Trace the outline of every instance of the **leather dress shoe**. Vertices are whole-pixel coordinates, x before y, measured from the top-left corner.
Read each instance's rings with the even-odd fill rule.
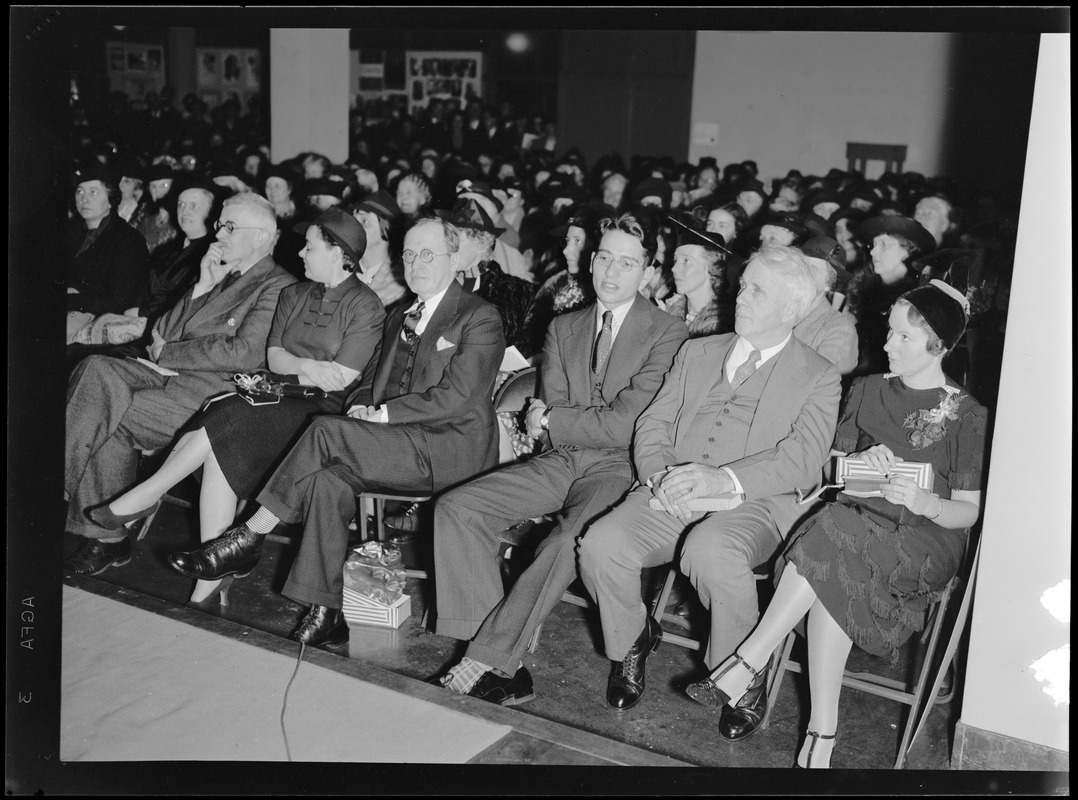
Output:
[[[746,692],[734,706],[724,705],[719,723],[719,733],[725,740],[736,741],[747,738],[758,730],[765,714],[767,702],[767,680],[770,664],[757,673]]]
[[[300,642],[312,647],[346,643],[349,638],[349,629],[341,609],[335,609],[319,605],[311,606],[309,611],[295,631],[291,633],[289,638],[294,641]]]
[[[385,527],[404,533],[413,533],[419,530],[420,524],[418,513],[420,509],[420,503],[413,503],[409,508],[402,513],[387,516],[384,521]]]
[[[260,559],[265,537],[249,530],[246,525],[241,525],[226,532],[220,537],[203,545],[196,550],[171,553],[168,557],[169,564],[188,577],[206,580],[219,580],[228,575],[235,575],[242,578],[252,571]]]
[[[606,697],[608,705],[618,711],[628,710],[638,703],[645,691],[645,668],[647,656],[659,648],[662,638],[662,629],[649,614],[644,629],[621,662],[614,662],[608,682]]]
[[[511,678],[505,678],[492,671],[485,672],[467,694],[474,697],[503,706],[510,706],[519,705],[535,698],[532,678],[529,672],[525,667],[521,666]]]
[[[63,565],[64,569],[76,575],[99,575],[109,568],[115,566],[123,566],[129,563],[132,557],[132,545],[130,539],[126,537],[121,542],[103,542],[97,539],[84,538],[84,543],[70,556],[65,560]]]

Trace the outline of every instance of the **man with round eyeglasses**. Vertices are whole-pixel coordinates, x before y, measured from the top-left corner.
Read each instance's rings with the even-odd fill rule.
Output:
[[[260,507],[248,521],[196,550],[173,555],[169,560],[188,576],[211,581],[248,572],[259,562],[265,536],[281,521],[304,525],[300,549],[282,593],[310,608],[290,638],[314,647],[345,643],[350,635],[343,613],[343,566],[348,552],[349,524],[356,513],[355,497],[362,492],[377,490],[432,495],[495,466],[498,457],[497,424],[492,401],[493,384],[506,347],[498,310],[454,281],[459,259],[459,234],[451,224],[439,219],[419,219],[404,237],[405,281],[416,296],[410,306],[401,306],[386,319],[378,366],[364,375],[345,416],[329,415],[316,416],[257,496]]]
[[[78,365],[68,384],[66,415],[65,495],[69,503],[65,529],[79,544],[64,562],[65,569],[76,574],[95,575],[130,561],[133,549],[125,528],[109,529],[97,525],[84,512],[117,496],[133,484],[140,451],[158,449],[169,444],[179,428],[198,411],[205,400],[228,389],[233,375],[266,369],[266,344],[280,291],[296,280],[275,263],[270,255],[276,232],[276,218],[269,202],[254,194],[240,194],[224,202],[217,238],[200,261],[198,281],[153,326],[148,362],[93,354]]]

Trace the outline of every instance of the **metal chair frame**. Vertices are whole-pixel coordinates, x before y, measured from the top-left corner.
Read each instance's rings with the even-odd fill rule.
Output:
[[[923,645],[927,634],[927,644],[922,662],[916,678],[912,684],[865,672],[844,671],[843,686],[892,700],[910,706],[893,769],[903,769],[914,743],[934,705],[948,703],[954,695],[953,685],[940,694],[948,670],[956,659],[957,647],[965,629],[975,584],[980,545],[979,541],[969,564],[969,575],[962,579],[962,571],[949,581],[939,597],[926,611],[928,622],[920,640]],[[789,658],[797,635],[792,630],[772,656],[772,668],[768,677],[767,705],[761,728],[767,728],[786,671],[805,673],[804,665]],[[937,647],[945,632],[948,606],[957,593],[961,593],[961,601],[945,645],[937,660]]]

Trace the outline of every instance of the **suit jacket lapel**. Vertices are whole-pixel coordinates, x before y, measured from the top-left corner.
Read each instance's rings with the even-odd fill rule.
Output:
[[[185,325],[185,329],[190,330],[202,321],[209,319],[236,305],[238,301],[250,293],[252,286],[261,282],[274,265],[272,258],[266,256],[255,264],[229,286],[213,295],[189,317]],[[216,287],[210,291],[215,292]]]
[[[801,377],[803,360],[798,350],[797,339],[792,338],[775,358],[775,363],[762,390],[760,403],[754,416],[750,428],[750,436],[753,430],[768,430],[772,419],[787,402],[790,396],[794,394]]]
[[[586,309],[585,313],[579,315],[571,326],[570,342],[567,343],[568,366],[570,371],[572,402],[587,404],[591,394],[591,362],[596,332],[596,311],[597,305],[593,304]]]
[[[404,309],[400,309],[387,321],[384,333],[379,364],[371,392],[372,401],[376,406],[381,404],[396,356],[396,349],[400,340],[405,313]]]
[[[415,361],[416,369],[413,375],[413,383],[423,385],[429,367],[437,350],[437,344],[445,331],[456,318],[458,313],[458,304],[464,289],[453,279],[420,338]]]
[[[648,301],[638,293],[614,341],[608,360],[607,372],[604,382],[604,399],[606,399],[605,387],[609,385],[613,387],[627,385],[635,373],[638,359],[633,357],[646,345],[646,335],[648,327]],[[590,351],[589,349],[588,368],[590,374]]]

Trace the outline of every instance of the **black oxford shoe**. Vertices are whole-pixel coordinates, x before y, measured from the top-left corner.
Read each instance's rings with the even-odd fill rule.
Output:
[[[767,678],[769,666],[759,671],[742,698],[732,707],[728,705],[723,706],[719,727],[720,734],[725,740],[736,741],[747,738],[758,730],[765,714],[767,702]]]
[[[259,561],[263,547],[265,535],[252,532],[244,524],[227,531],[218,538],[204,544],[196,550],[177,552],[168,555],[168,561],[173,567],[188,577],[205,580],[219,580],[228,575],[235,575],[242,578],[252,571]]]
[[[662,638],[662,630],[656,621],[649,615],[646,619],[645,627],[624,659],[620,662],[613,662],[611,673],[609,678],[606,697],[608,705],[618,711],[628,710],[638,703],[645,691],[645,668],[647,656],[658,648]]]
[[[132,560],[132,545],[130,539],[125,537],[122,541],[113,543],[100,541],[96,539],[84,538],[79,549],[66,559],[63,565],[64,569],[76,575],[99,575],[112,566],[124,566]]]
[[[347,642],[349,638],[349,629],[341,609],[332,609],[325,606],[317,605],[311,607],[308,613],[294,632],[288,637],[294,641],[300,642],[312,647],[341,644]]]

